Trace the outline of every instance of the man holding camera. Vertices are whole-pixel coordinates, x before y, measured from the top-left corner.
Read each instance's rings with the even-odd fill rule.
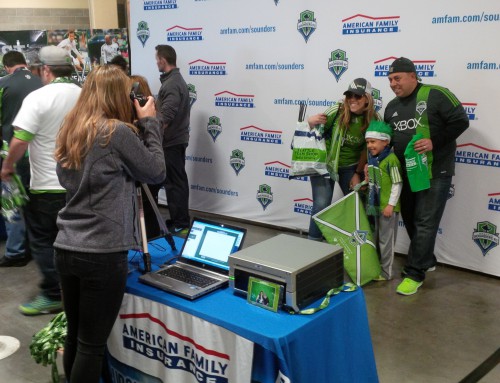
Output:
[[[185,169],[185,155],[189,140],[190,108],[188,87],[176,65],[176,53],[173,47],[166,45],[157,45],[156,50],[156,61],[158,69],[162,73],[160,77],[161,84],[156,103],[157,116],[163,127],[163,145],[167,175],[164,183],[171,220],[170,228],[173,233],[182,234],[186,233],[190,223],[189,212],[189,187],[187,175]]]
[[[25,208],[26,226],[32,255],[38,265],[43,276],[41,284],[41,293],[32,301],[18,306],[22,314],[29,315],[37,315],[58,311],[62,308],[59,278],[54,265],[54,251],[53,246],[58,230],[56,223],[57,215],[60,209],[65,206],[65,191],[59,183],[56,171],[56,163],[53,155],[57,133],[65,116],[75,105],[81,90],[69,77],[73,70],[71,59],[61,47],[47,46],[40,49],[39,58],[41,67],[40,74],[44,86],[26,96],[20,110],[12,124],[15,130],[10,146],[9,153],[2,166],[0,179],[8,181],[14,172],[14,165],[29,148],[31,173],[29,201]]]

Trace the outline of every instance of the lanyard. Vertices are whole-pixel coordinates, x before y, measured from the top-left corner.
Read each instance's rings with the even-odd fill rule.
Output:
[[[330,301],[330,297],[338,294],[341,292],[352,292],[357,290],[358,286],[352,283],[346,283],[341,286],[337,288],[334,288],[328,291],[325,297],[321,303],[318,307],[302,310],[297,313],[292,310],[289,311],[290,314],[295,314],[310,315],[315,313],[325,308],[329,305]]]
[[[72,83],[73,81],[68,77],[57,77],[53,81],[52,80],[50,84],[61,83]]]

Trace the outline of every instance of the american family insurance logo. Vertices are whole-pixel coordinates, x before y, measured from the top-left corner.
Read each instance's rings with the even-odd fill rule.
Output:
[[[177,0],[143,0],[143,9],[146,10],[157,10],[174,9],[178,8],[177,4]]]
[[[310,215],[312,214],[312,209],[313,203],[312,199],[308,198],[300,198],[302,199],[298,199],[294,200],[293,212],[301,214]]]
[[[417,75],[421,77],[432,77],[436,76],[435,72],[435,68],[436,60],[414,60],[413,62],[417,71]],[[389,74],[389,68],[392,63],[397,57],[392,56],[374,62],[375,68],[374,73],[375,77],[387,77]]]
[[[229,382],[229,372],[231,368],[231,356],[223,351],[200,346],[199,341],[191,339],[190,334],[182,333],[169,327],[167,323],[147,312],[132,312],[124,314],[120,314],[119,318],[122,323],[121,332],[121,344],[124,349],[135,355],[138,359],[142,358],[151,360],[155,363],[162,363],[168,370],[183,372],[192,376],[192,379],[202,382]],[[134,381],[159,381],[154,377],[148,376],[144,374]]]
[[[188,28],[177,25],[167,29],[167,41],[172,42],[186,42],[199,41],[203,40],[203,28],[200,27],[196,28]]]
[[[215,106],[227,107],[244,108],[255,108],[254,99],[254,95],[237,94],[226,90],[215,94]]]
[[[488,210],[500,212],[500,192],[498,193],[494,193],[488,194]]]
[[[210,62],[200,59],[198,59],[189,63],[189,74],[194,75],[211,76],[213,75],[218,76],[222,76],[227,74],[226,69],[226,62]]]
[[[477,119],[476,112],[478,103],[462,103],[462,105],[470,121],[476,120]]]
[[[367,34],[390,33],[399,32],[399,22],[400,16],[396,16],[374,17],[361,14],[357,14],[342,20],[342,35],[363,34]]]
[[[490,149],[477,145],[473,143],[467,143],[465,144],[457,145],[457,148],[455,158],[455,162],[468,165],[480,166],[493,167],[500,167],[500,150],[494,150]]]
[[[240,141],[249,141],[259,143],[282,144],[282,131],[268,130],[262,129],[253,125],[240,128]]]
[[[290,171],[291,166],[279,161],[271,161],[273,162],[268,162],[264,164],[265,168],[264,169],[264,175],[270,177],[275,177],[280,178],[289,179]],[[293,179],[304,181],[308,181],[308,177],[298,177]]]

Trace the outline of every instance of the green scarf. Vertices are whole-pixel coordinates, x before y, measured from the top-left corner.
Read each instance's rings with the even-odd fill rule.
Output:
[[[427,85],[422,85],[418,91],[417,95],[416,106],[416,112],[421,116],[420,122],[417,126],[416,131],[417,135],[419,132],[424,138],[431,139],[430,130],[428,117],[427,110],[427,102],[429,95],[429,93],[433,86]],[[429,179],[432,179],[432,170],[433,156],[432,151],[428,151],[430,152],[426,152],[427,158],[427,162],[429,175]],[[418,118],[417,114],[415,118]]]
[[[345,129],[341,129],[338,122],[336,123],[342,108],[342,104],[340,102],[327,109],[324,113],[327,117],[327,126],[331,125],[332,133],[330,143],[330,149],[327,154],[326,162],[326,166],[332,180],[339,182],[338,170],[338,166],[340,150],[344,139],[345,133]]]

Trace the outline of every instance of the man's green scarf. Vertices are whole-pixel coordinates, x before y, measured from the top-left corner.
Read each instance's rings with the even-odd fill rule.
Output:
[[[433,86],[427,85],[422,85],[418,91],[417,95],[416,106],[416,111],[421,117],[416,129],[416,134],[421,133],[424,138],[431,139],[430,130],[428,117],[427,110],[427,102],[429,95],[429,93]],[[429,179],[432,179],[432,170],[433,156],[432,151],[426,152],[429,175]],[[415,119],[418,119],[417,115]]]

